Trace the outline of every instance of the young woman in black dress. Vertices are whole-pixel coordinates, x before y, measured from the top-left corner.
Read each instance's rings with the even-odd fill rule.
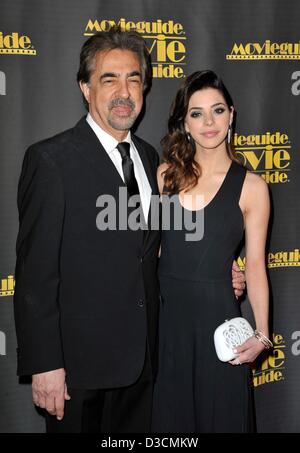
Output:
[[[195,217],[200,213],[204,216],[204,234],[202,239],[197,241],[187,241],[185,228],[175,228],[171,218],[170,228],[162,233],[161,253],[159,271],[162,300],[160,322],[159,370],[155,389],[153,415],[153,432],[248,432],[253,430],[253,418],[250,387],[251,375],[249,366],[268,344],[268,286],[265,265],[265,246],[269,215],[269,198],[267,186],[263,179],[249,172],[237,161],[229,143],[234,111],[232,99],[222,81],[211,71],[201,71],[193,74],[186,79],[179,90],[173,104],[169,121],[169,132],[163,140],[164,152],[164,163],[158,168],[158,181],[161,193],[175,200],[174,209],[179,208]],[[214,330],[225,320],[241,315],[239,304],[234,296],[232,285],[231,270],[233,259],[245,232],[246,252],[246,279],[249,299],[253,310],[258,335],[249,339],[237,349],[235,359],[228,363],[220,362],[216,355],[213,338]]]

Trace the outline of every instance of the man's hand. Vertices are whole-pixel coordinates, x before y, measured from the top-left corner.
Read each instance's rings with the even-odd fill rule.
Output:
[[[32,375],[32,391],[33,401],[36,406],[46,409],[51,415],[56,415],[57,419],[60,420],[64,417],[64,408],[65,400],[70,400],[70,396],[68,395],[67,388],[65,381],[65,370],[62,368],[51,371]]]
[[[246,285],[245,286],[246,278],[245,280],[245,275],[240,269],[236,261],[234,261],[232,267],[232,282],[236,298],[240,297],[242,295]]]

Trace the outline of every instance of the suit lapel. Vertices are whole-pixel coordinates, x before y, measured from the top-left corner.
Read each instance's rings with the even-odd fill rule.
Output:
[[[77,149],[92,166],[94,171],[99,173],[99,176],[103,177],[112,184],[109,185],[114,188],[115,195],[118,196],[119,187],[125,187],[125,184],[115,166],[96,135],[87,122],[84,116],[77,124],[74,129],[74,135],[75,145]]]
[[[100,175],[98,176],[105,179],[109,185],[109,192],[118,198],[119,194],[119,187],[125,187],[125,184],[107,153],[101,144],[98,138],[86,120],[86,116],[84,116],[76,125],[74,129],[74,143],[78,151],[91,165],[94,171]],[[152,195],[159,195],[158,187],[157,185],[155,164],[150,161],[148,153],[145,150],[143,145],[137,137],[132,134],[132,139],[139,154],[152,190]],[[151,204],[150,207],[148,217],[148,228],[142,236],[144,237],[144,246],[151,232],[149,228],[151,224]]]
[[[132,134],[132,139],[136,148],[137,149],[142,161],[148,180],[152,190],[151,196],[156,195],[154,196],[159,196],[159,192],[157,183],[156,174],[156,170],[154,162],[150,162],[149,154],[147,153],[137,137]],[[151,211],[151,203],[149,211],[147,223],[148,227],[144,234],[144,247],[146,244],[148,239],[151,232],[150,226],[151,224],[151,215],[153,214]]]

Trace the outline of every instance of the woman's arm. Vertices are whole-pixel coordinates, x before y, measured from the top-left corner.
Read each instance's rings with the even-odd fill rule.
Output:
[[[269,295],[266,267],[265,249],[270,209],[270,204],[267,184],[263,181],[261,177],[251,174],[251,186],[247,194],[245,217],[246,260],[246,279],[248,290],[248,294],[256,322],[256,328],[268,337],[268,317]]]
[[[249,173],[247,173],[241,197],[241,207],[244,213],[245,227],[245,231],[246,269],[245,273],[249,299],[254,315],[257,330],[261,332],[264,336],[269,337],[268,323],[269,307],[269,297],[268,282],[266,273],[265,256],[265,248],[270,210],[270,203],[268,189],[267,185],[260,176]],[[264,345],[257,339],[253,337],[237,349],[238,358],[231,362],[234,364],[248,362],[253,362],[259,354],[264,349]]]

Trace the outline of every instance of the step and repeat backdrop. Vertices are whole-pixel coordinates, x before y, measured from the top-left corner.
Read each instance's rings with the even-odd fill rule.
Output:
[[[274,346],[272,353],[254,366],[253,377],[258,432],[300,432],[299,406],[300,402],[300,254],[299,250],[300,208],[300,34],[299,29],[300,1],[254,0],[187,0],[129,0],[125,1],[77,0],[50,1],[28,0],[0,0],[0,245],[0,432],[44,432],[44,419],[32,405],[30,381],[16,377],[16,343],[13,314],[15,247],[18,225],[16,202],[17,186],[24,152],[29,145],[73,126],[85,112],[76,82],[80,48],[85,40],[94,33],[103,31],[118,23],[126,30],[136,29],[145,39],[151,54],[153,65],[153,82],[151,91],[146,100],[146,108],[136,133],[151,143],[161,152],[160,141],[166,131],[167,120],[171,102],[182,79],[195,70],[212,69],[222,77],[233,97],[237,113],[237,124],[234,136],[234,144],[239,158],[249,169],[263,178],[269,185],[272,201],[272,216],[267,251],[267,262],[271,293],[271,324]],[[242,251],[238,259],[241,268],[246,264]],[[88,294],[90,284],[87,280],[86,289]],[[243,305],[247,311],[247,300]]]

